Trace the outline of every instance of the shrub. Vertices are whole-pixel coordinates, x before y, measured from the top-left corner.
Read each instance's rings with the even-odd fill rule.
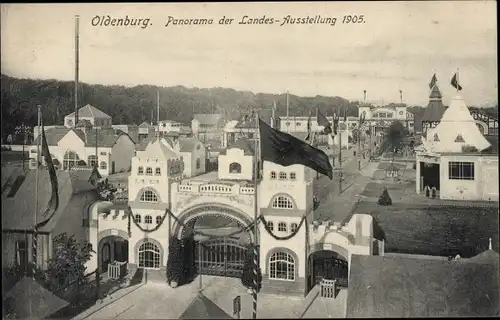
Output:
[[[254,257],[253,246],[249,245],[245,254],[243,269],[243,271],[241,279],[242,285],[248,288],[253,288],[253,282],[254,278],[253,274],[254,264],[253,259]],[[258,279],[257,284],[258,286],[257,291],[260,291],[262,283],[262,276],[260,266],[257,271],[258,275]]]
[[[174,236],[170,239],[169,244],[169,253],[168,257],[166,275],[168,283],[170,284],[174,281],[178,285],[182,279],[183,271],[183,255],[181,241]]]
[[[383,206],[392,205],[392,200],[389,195],[386,187],[385,186],[378,200],[378,204]]]

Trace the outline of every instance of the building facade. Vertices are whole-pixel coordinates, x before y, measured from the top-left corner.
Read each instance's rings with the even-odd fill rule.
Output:
[[[92,126],[99,127],[107,127],[112,125],[112,117],[108,115],[100,110],[89,104],[88,104],[78,110],[78,121],[86,120],[90,122]],[[74,112],[64,117],[64,125],[68,128],[74,127],[77,123],[75,121],[75,112]]]
[[[366,126],[372,127],[374,134],[378,134],[384,132],[388,126],[389,127],[392,122],[397,121],[401,122],[406,129],[411,133],[414,133],[414,115],[407,110],[407,104],[393,104],[386,106],[378,107],[362,105],[358,105],[358,119],[364,117]]]

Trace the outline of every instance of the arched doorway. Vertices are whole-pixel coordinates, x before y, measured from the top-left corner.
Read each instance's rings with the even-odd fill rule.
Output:
[[[138,256],[139,256],[138,267],[148,269],[160,269],[160,264],[161,252],[159,247],[155,244],[151,242],[146,241],[139,247]]]
[[[308,263],[309,265],[308,290],[309,291],[323,279],[333,280],[337,280],[337,286],[346,288],[348,285],[348,262],[347,258],[337,252],[328,250],[319,250],[310,254]]]
[[[99,242],[100,257],[99,258],[99,264],[101,272],[107,272],[109,264],[115,261],[120,262],[129,262],[129,245],[128,240],[122,237],[118,236],[111,235],[100,238],[102,239]]]

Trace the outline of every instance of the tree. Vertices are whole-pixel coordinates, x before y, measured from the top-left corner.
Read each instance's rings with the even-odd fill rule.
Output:
[[[401,122],[397,121],[393,121],[387,129],[383,139],[381,148],[384,152],[389,150],[394,152],[402,146],[403,139],[407,134],[406,130]]]
[[[172,287],[176,287],[181,282],[183,274],[183,255],[181,241],[177,237],[173,236],[169,242],[169,253],[167,263],[167,268],[166,273],[167,281]]]
[[[378,200],[378,204],[383,206],[392,205],[392,200],[389,195],[386,186],[385,188],[384,186],[383,191]]]
[[[54,291],[68,287],[69,284],[79,280],[79,284],[84,284],[87,280],[85,277],[86,265],[85,267],[86,262],[90,260],[92,253],[95,253],[92,248],[91,244],[86,241],[80,244],[76,241],[73,235],[68,237],[67,233],[63,233],[53,239],[53,244],[55,252],[54,257],[49,260],[46,272],[47,283],[49,290]]]
[[[253,245],[249,244],[245,253],[243,271],[241,279],[242,285],[248,288],[253,288],[254,274],[254,250]],[[262,276],[260,266],[257,270],[258,279],[257,280],[257,286],[258,286],[257,290],[260,291],[262,283]]]

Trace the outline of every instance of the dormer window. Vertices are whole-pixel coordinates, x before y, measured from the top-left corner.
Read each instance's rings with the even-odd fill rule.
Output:
[[[146,170],[146,175],[152,175],[153,172],[151,167],[147,167]]]
[[[461,143],[465,142],[461,134],[458,134],[455,140],[453,141],[456,142]]]
[[[234,162],[229,165],[229,172],[233,174],[241,173],[241,169],[242,169],[240,164],[235,162]]]
[[[270,175],[270,179],[273,180],[277,179],[276,178],[276,172],[275,171],[271,171]]]
[[[144,169],[141,165],[140,167],[139,165],[137,173],[139,175],[143,175],[144,173]]]
[[[287,178],[287,173],[285,172],[279,172],[279,180],[286,180]]]
[[[156,176],[160,176],[161,174],[161,168],[157,167],[156,169],[155,167],[155,174]]]
[[[436,132],[434,135],[434,140],[435,142],[439,142],[440,141],[438,136]]]

